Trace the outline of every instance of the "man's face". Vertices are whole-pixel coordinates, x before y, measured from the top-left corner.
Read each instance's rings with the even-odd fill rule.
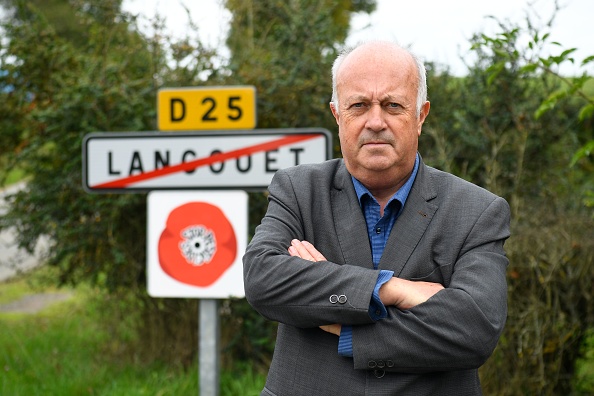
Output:
[[[343,157],[348,171],[370,189],[399,188],[412,172],[422,125],[429,110],[429,101],[422,107],[420,117],[416,113],[417,87],[417,71],[414,61],[407,52],[388,46],[375,44],[361,47],[353,51],[343,62],[337,74],[337,83],[338,109],[331,106],[339,128],[339,136]]]

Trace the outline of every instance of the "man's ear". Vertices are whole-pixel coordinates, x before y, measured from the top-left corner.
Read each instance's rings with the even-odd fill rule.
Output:
[[[330,107],[333,115],[338,125],[339,121],[339,114],[337,109],[336,108],[334,103],[332,102],[330,102]]]
[[[426,101],[422,107],[419,115],[418,134],[420,137],[422,129],[422,126],[428,115],[430,110],[430,102]]]

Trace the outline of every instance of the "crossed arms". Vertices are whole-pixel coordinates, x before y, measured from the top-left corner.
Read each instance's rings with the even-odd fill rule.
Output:
[[[393,277],[381,286],[379,293],[381,302],[386,306],[394,306],[403,310],[409,309],[426,301],[435,294],[444,288],[441,284],[437,283],[420,281],[412,281]],[[288,249],[291,256],[300,258],[315,262],[326,261],[326,259],[312,244],[307,241],[301,241],[294,239]],[[319,327],[325,331],[340,336],[342,324],[320,325]]]

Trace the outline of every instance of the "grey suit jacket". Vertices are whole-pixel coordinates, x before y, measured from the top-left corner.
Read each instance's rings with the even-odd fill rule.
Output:
[[[268,210],[246,250],[243,260],[246,299],[263,316],[279,322],[275,351],[263,395],[291,396],[403,395],[481,395],[477,368],[492,354],[504,326],[507,312],[506,275],[507,259],[502,245],[509,236],[509,206],[505,200],[475,185],[421,163],[418,174],[403,210],[392,230],[379,265],[380,269],[393,270],[396,277],[442,283],[446,287],[424,303],[409,310],[388,307],[388,318],[374,322],[368,313],[371,296],[379,272],[373,269],[371,251],[365,222],[350,176],[340,158],[320,164],[299,166],[278,171],[270,184]],[[338,337],[320,330],[317,326],[335,323],[353,325],[353,358],[343,357],[337,354]],[[287,249],[293,238],[310,241],[329,261],[311,262],[288,254]],[[338,303],[335,296],[344,296]]]

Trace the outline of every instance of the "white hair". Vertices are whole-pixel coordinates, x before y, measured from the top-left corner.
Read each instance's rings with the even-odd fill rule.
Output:
[[[341,51],[335,60],[332,67],[332,102],[337,112],[339,112],[339,104],[337,92],[337,75],[341,65],[348,55],[357,48],[365,44],[372,43],[386,43],[405,51],[411,56],[417,67],[418,81],[416,108],[417,117],[420,115],[421,109],[424,104],[427,100],[427,84],[426,69],[423,63],[413,52],[406,48],[402,47],[398,44],[393,42],[374,41],[370,42],[363,42],[351,47],[347,47]]]

